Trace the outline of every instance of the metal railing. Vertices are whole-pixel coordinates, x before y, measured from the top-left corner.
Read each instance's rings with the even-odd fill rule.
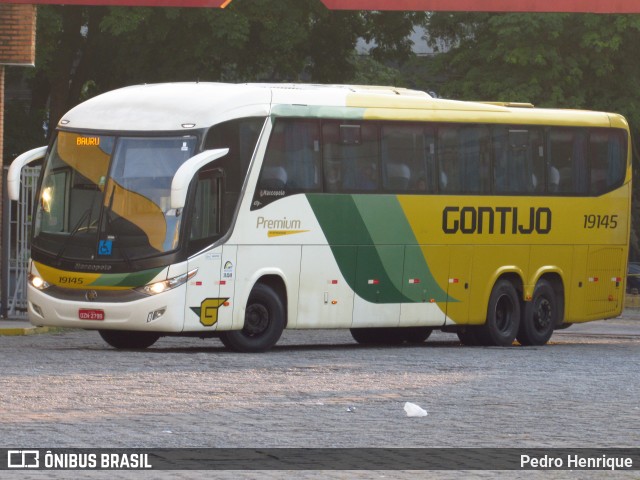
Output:
[[[31,214],[32,214],[40,167],[27,167],[22,170],[20,200],[16,202],[10,201],[7,196],[6,181],[8,168],[5,168],[3,179],[5,179],[3,204],[2,227],[2,273],[0,305],[0,316],[6,317],[25,317],[27,309],[27,294],[28,265],[30,254],[30,246]]]

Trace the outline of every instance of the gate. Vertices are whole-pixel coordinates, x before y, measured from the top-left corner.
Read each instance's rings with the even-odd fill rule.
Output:
[[[1,316],[5,318],[13,318],[26,317],[27,307],[27,294],[28,265],[30,254],[30,247],[29,243],[31,227],[31,219],[40,167],[24,167],[21,174],[21,185],[20,200],[16,202],[10,201],[7,196],[6,180],[8,167],[4,171],[2,230],[2,278],[0,283],[1,293]]]

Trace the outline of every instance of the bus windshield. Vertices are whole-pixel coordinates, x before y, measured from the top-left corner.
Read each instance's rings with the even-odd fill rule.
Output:
[[[129,261],[169,252],[178,248],[181,213],[170,207],[171,181],[178,167],[194,154],[197,140],[195,136],[151,137],[119,137],[60,132],[47,158],[42,180],[41,193],[36,212],[33,247],[56,256],[81,260],[122,260]]]

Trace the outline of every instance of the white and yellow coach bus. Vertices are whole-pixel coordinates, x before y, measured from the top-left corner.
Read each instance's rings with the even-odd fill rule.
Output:
[[[107,343],[117,348],[147,348],[163,335],[219,337],[226,346],[238,351],[264,351],[276,344],[284,329],[349,328],[357,343],[423,343],[434,328],[455,332],[466,345],[545,345],[555,329],[574,323],[620,315],[623,306],[630,220],[631,176],[629,128],[623,116],[609,113],[534,108],[526,104],[476,103],[435,99],[422,92],[386,87],[188,83],[135,86],[100,95],[72,109],[60,120],[52,145],[27,152],[14,161],[8,179],[11,198],[16,198],[21,166],[45,157],[33,219],[28,309],[32,324],[97,329]]]

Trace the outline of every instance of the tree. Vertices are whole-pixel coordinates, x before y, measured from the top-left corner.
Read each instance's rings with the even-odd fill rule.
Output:
[[[436,48],[443,39],[450,48],[438,56],[434,66],[436,74],[443,75],[447,80],[440,85],[440,91],[447,96],[455,98],[531,102],[540,106],[583,108],[618,112],[624,114],[635,128],[640,127],[640,93],[636,87],[636,79],[640,77],[640,62],[635,61],[635,50],[640,41],[640,16],[629,15],[557,14],[459,14],[436,13],[429,16],[425,23],[430,35],[430,43]]]

